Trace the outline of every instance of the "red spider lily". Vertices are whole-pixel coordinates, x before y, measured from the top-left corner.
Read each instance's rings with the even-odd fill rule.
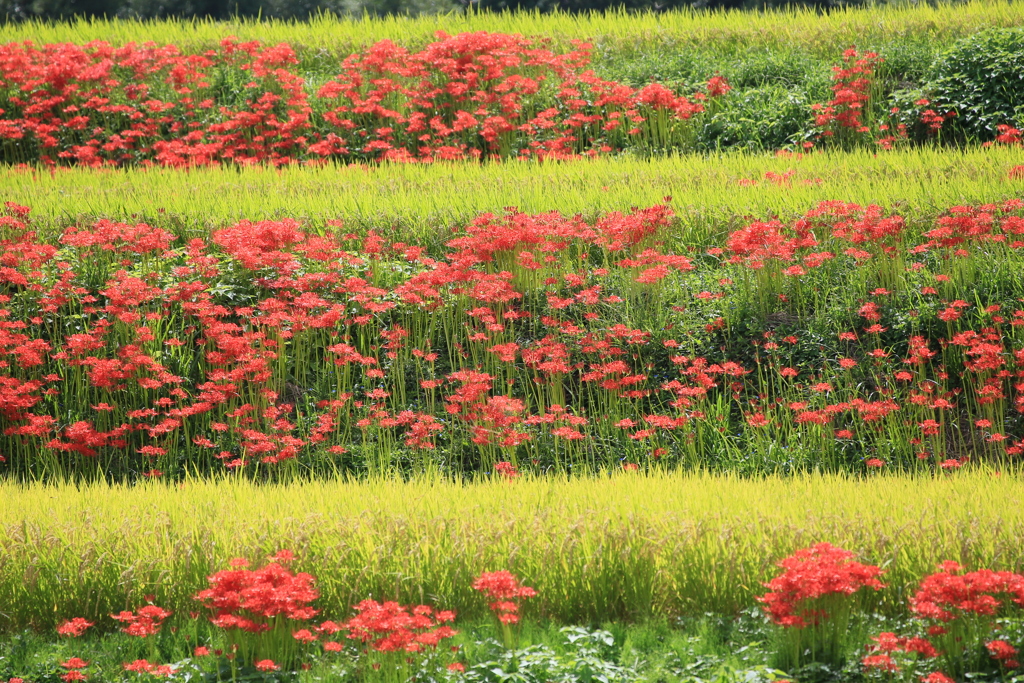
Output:
[[[172,613],[154,605],[148,605],[141,608],[135,613],[124,611],[110,616],[115,620],[126,624],[122,630],[125,634],[141,637],[147,637],[159,632],[163,622]]]
[[[520,584],[518,578],[506,570],[501,570],[496,572],[484,573],[473,582],[473,589],[482,592],[491,602],[490,607],[502,624],[510,625],[518,623],[519,600],[536,596],[537,592],[532,588]]]
[[[144,659],[140,659],[129,663],[122,663],[123,670],[138,673],[147,673],[157,677],[166,677],[175,674],[175,669],[170,665],[159,665]]]
[[[985,643],[986,648],[992,657],[1008,668],[1017,668],[1020,664],[1015,658],[1019,651],[1005,640],[993,640]]]
[[[774,623],[789,628],[803,628],[828,618],[828,614],[803,606],[804,602],[830,595],[852,595],[866,586],[879,591],[885,586],[877,579],[884,572],[878,567],[853,561],[854,553],[836,548],[827,543],[821,543],[813,547],[800,550],[777,564],[786,571],[765,585],[771,590],[758,598]]]
[[[657,118],[651,131],[663,134],[667,117],[677,127],[703,109],[700,92],[691,101],[655,83],[640,89],[601,79],[586,69],[590,51],[584,44],[558,55],[521,36],[479,32],[448,36],[439,32],[436,41],[413,53],[384,40],[342,60],[339,74],[313,92],[296,69],[299,60],[289,45],[240,44],[230,38],[202,55],[183,55],[176,47],[150,45],[115,48],[98,41],[84,46],[16,44],[0,45],[0,88],[9,104],[0,120],[1,136],[22,142],[19,149],[37,149],[41,162],[100,166],[156,163],[167,166],[199,166],[220,163],[279,165],[324,159],[414,161],[508,157],[560,158],[612,152],[631,144],[637,127]],[[211,81],[225,73],[247,83],[242,100],[221,101]],[[722,95],[730,87],[719,77],[708,83],[708,97]]]
[[[900,637],[893,633],[883,633],[873,638],[876,644],[869,647],[872,657],[906,652],[916,658],[939,659],[950,672],[963,675],[967,660],[976,658],[983,643],[985,652],[999,663],[1001,668],[1016,668],[1019,664],[1016,659],[1017,649],[1003,639],[992,639],[990,634],[996,627],[996,617],[1009,605],[1024,606],[1024,577],[1011,572],[997,572],[985,569],[966,573],[958,563],[948,561],[941,564],[938,572],[925,577],[910,602],[911,614],[928,625],[924,630],[928,637]],[[952,679],[937,671],[923,680],[945,681]],[[870,666],[866,657],[864,666]]]
[[[869,104],[872,79],[876,68],[882,60],[877,53],[869,52],[860,55],[855,48],[850,48],[843,53],[844,66],[833,66],[834,75],[833,99],[824,105],[819,104],[811,105],[816,113],[815,124],[822,129],[821,136],[826,138],[834,136],[842,129],[849,129],[859,133],[870,132],[863,120],[863,114]]]
[[[62,636],[73,637],[81,636],[85,630],[95,625],[81,617],[75,617],[60,624],[57,628],[57,633]]]
[[[214,611],[213,623],[221,628],[234,629],[255,633],[270,630],[269,620],[279,616],[292,620],[308,620],[318,612],[308,605],[320,595],[313,586],[313,576],[303,573],[294,574],[275,561],[257,570],[242,568],[221,571],[207,578],[211,587],[197,593],[195,598]]]
[[[454,620],[454,613],[449,611],[435,611],[428,606],[405,607],[393,602],[378,603],[372,600],[364,600],[354,607],[358,614],[347,621],[343,626],[349,632],[347,637],[370,645],[375,650],[381,652],[419,652],[426,647],[435,648],[441,640],[455,636],[458,632],[446,625]]]
[[[947,622],[968,614],[994,616],[1001,605],[1001,599],[1008,599],[1020,606],[1024,606],[1024,576],[1010,572],[997,572],[985,569],[964,573],[963,568],[953,562],[947,562],[940,566],[942,570],[923,579],[917,592],[910,600],[911,612],[919,618]]]
[[[264,673],[281,670],[281,667],[273,661],[269,659],[263,659],[254,663],[255,668]]]
[[[793,221],[753,222],[728,236],[733,264],[717,260],[727,250],[712,248],[713,266],[665,248],[662,242],[673,216],[665,205],[588,221],[555,213],[482,216],[436,252],[403,242],[390,243],[380,235],[315,234],[294,220],[244,221],[216,230],[214,240],[190,239],[182,245],[155,227],[106,221],[69,228],[52,250],[34,233],[25,207],[5,207],[3,268],[11,294],[0,298],[0,375],[0,418],[4,419],[3,467],[31,472],[39,448],[73,468],[103,459],[128,476],[177,476],[181,457],[201,467],[260,468],[314,457],[350,462],[362,449],[440,450],[463,437],[480,449],[478,464],[519,461],[534,441],[556,437],[572,460],[590,451],[571,442],[602,438],[610,424],[629,429],[616,437],[626,444],[662,437],[684,444],[686,427],[706,423],[705,399],[720,393],[745,417],[740,438],[753,440],[766,421],[788,440],[831,432],[848,447],[863,443],[862,462],[875,452],[873,440],[900,419],[922,430],[886,459],[892,468],[914,467],[921,453],[940,470],[966,465],[945,455],[952,426],[967,420],[980,425],[973,446],[988,459],[1020,454],[1015,414],[1024,411],[1024,386],[1016,379],[1024,354],[1013,334],[1024,318],[1006,302],[956,300],[959,285],[942,272],[920,290],[938,330],[898,339],[888,321],[905,316],[893,287],[875,287],[849,312],[866,322],[862,330],[839,333],[842,354],[819,367],[783,367],[782,352],[807,342],[806,335],[765,333],[757,344],[786,383],[767,385],[753,366],[729,361],[728,321],[714,310],[702,324],[707,334],[724,336],[715,357],[682,355],[683,343],[651,329],[606,318],[627,300],[613,292],[627,281],[657,288],[668,277],[720,283],[717,288],[692,293],[702,307],[746,295],[718,270],[742,266],[809,274],[813,268],[897,268],[894,256],[939,251],[944,262],[963,250],[1010,248],[1024,232],[1020,201],[950,208],[924,229],[922,244],[908,244],[904,220],[877,207],[824,201]],[[292,380],[297,363],[309,379],[333,371],[338,393],[304,406],[307,388]],[[435,344],[407,321],[422,315],[452,316],[451,338]],[[41,310],[82,310],[82,328],[52,331],[35,310],[22,314],[22,303]],[[238,269],[252,281],[244,306],[214,295],[219,281]],[[375,270],[392,260],[403,265],[385,288]],[[553,408],[568,396],[588,396],[575,412]],[[91,393],[80,410],[68,401],[76,386]],[[612,397],[626,410],[611,417],[600,403]],[[150,266],[158,256],[173,263],[159,276]],[[170,337],[165,321],[169,315],[184,322]],[[679,373],[667,378],[656,363],[668,361]],[[925,263],[914,260],[905,271],[916,278]],[[591,255],[601,254],[602,267],[586,268]],[[657,361],[653,346],[677,354]],[[773,281],[759,276],[749,295]]]
[[[501,475],[507,479],[512,479],[520,476],[520,472],[518,470],[511,462],[504,461],[502,462],[495,463],[494,468],[495,473]]]

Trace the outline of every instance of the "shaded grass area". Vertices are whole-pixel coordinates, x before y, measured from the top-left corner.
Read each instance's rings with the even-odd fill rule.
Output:
[[[191,481],[179,485],[0,486],[0,629],[10,632],[25,628],[48,630],[69,617],[99,618],[143,603],[147,594],[181,620],[196,608],[192,596],[234,556],[258,563],[281,547],[294,550],[299,559],[294,568],[316,576],[323,618],[344,618],[352,605],[369,596],[454,609],[466,619],[482,618],[488,607],[470,585],[479,573],[507,567],[540,593],[530,604],[527,617],[565,623],[599,623],[715,613],[729,616],[753,607],[764,582],[775,574],[774,563],[795,549],[826,541],[858,553],[864,561],[883,566],[889,588],[879,594],[874,608],[894,616],[905,612],[909,591],[942,560],[957,560],[969,568],[1021,569],[1024,553],[1018,540],[1024,532],[1023,490],[1019,477],[977,469],[940,477],[904,476],[845,477],[808,475],[749,479],[693,474],[625,474],[601,478],[494,480],[463,484],[442,480],[348,482],[324,481],[287,485],[255,485],[245,480]]]

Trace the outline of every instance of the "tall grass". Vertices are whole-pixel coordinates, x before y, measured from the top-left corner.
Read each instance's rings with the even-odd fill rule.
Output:
[[[177,233],[206,233],[209,228],[241,219],[305,218],[321,226],[326,219],[343,219],[348,230],[373,228],[408,239],[425,239],[443,229],[466,225],[481,212],[499,213],[512,205],[525,212],[557,211],[592,218],[604,212],[658,204],[671,195],[670,205],[681,217],[684,240],[727,229],[739,217],[795,216],[823,199],[896,207],[908,217],[929,217],[955,204],[992,202],[1020,194],[1024,181],[1007,177],[1007,170],[1020,161],[1019,151],[1003,148],[940,151],[929,147],[875,154],[871,151],[823,152],[796,157],[732,154],[720,156],[685,155],[647,160],[626,157],[537,164],[517,161],[491,165],[465,164],[401,165],[269,169],[265,168],[206,168],[182,172],[171,169],[106,170],[66,169],[53,173],[23,169],[0,175],[0,197],[32,207],[37,229],[56,228],[97,216],[142,220]],[[780,183],[764,179],[766,173],[791,174]]]
[[[316,575],[325,617],[346,615],[350,606],[367,596],[433,603],[458,609],[463,617],[481,616],[487,608],[469,585],[481,571],[509,568],[541,593],[530,607],[533,615],[578,622],[679,614],[730,613],[749,606],[775,571],[773,563],[797,549],[823,540],[859,553],[862,559],[885,567],[888,587],[881,595],[881,609],[897,613],[906,606],[907,591],[941,560],[954,559],[968,566],[1019,570],[1024,567],[1022,485],[1018,477],[977,470],[940,477],[885,477],[800,476],[750,479],[696,474],[624,475],[593,479],[529,479],[463,484],[440,480],[349,482],[322,481],[282,486],[258,486],[244,480],[192,481],[179,485],[0,486],[0,629],[48,628],[67,616],[97,617],[140,604],[147,593],[183,620],[194,607],[191,597],[205,582],[205,577],[239,555],[257,563],[281,547],[294,550],[300,558],[297,568]]]
[[[285,41],[310,50],[348,51],[377,40],[390,39],[406,44],[421,44],[431,40],[436,32],[490,31],[550,36],[557,46],[566,46],[572,38],[598,39],[598,45],[639,54],[649,44],[669,44],[681,49],[712,44],[738,49],[799,44],[822,54],[835,55],[850,45],[877,45],[908,37],[923,37],[933,41],[949,41],[991,26],[1020,26],[1024,21],[1019,3],[996,0],[975,0],[965,3],[882,5],[863,9],[845,8],[824,14],[807,7],[755,13],[679,10],[662,13],[629,14],[622,10],[588,14],[551,13],[452,14],[414,18],[394,17],[316,17],[307,22],[238,20],[228,22],[174,19],[153,21],[80,19],[73,22],[31,21],[0,26],[0,42],[32,40],[37,43],[107,41],[116,44],[151,41],[176,44],[187,50],[198,50],[217,43],[227,35],[270,43]]]

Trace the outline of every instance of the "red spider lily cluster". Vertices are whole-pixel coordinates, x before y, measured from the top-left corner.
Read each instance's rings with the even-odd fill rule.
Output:
[[[965,573],[960,565],[954,562],[944,562],[940,571],[922,580],[919,590],[910,600],[911,612],[918,618],[942,623],[949,622],[968,614],[987,616],[995,616],[1004,601],[1009,600],[1019,606],[1024,606],[1024,576],[1006,571],[1000,572],[984,569]]]
[[[295,559],[291,551],[281,550],[261,569],[250,570],[246,560],[238,558],[231,561],[232,568],[207,577],[210,587],[196,594],[195,599],[213,612],[212,623],[225,631],[230,645],[227,657],[233,666],[247,664],[264,673],[281,670],[283,665],[296,666],[301,655],[310,653],[303,647],[322,640],[322,653],[340,653],[345,645],[332,637],[340,633],[361,646],[356,655],[371,653],[400,653],[404,657],[435,651],[441,642],[458,634],[450,625],[456,614],[449,610],[437,610],[427,605],[406,606],[390,601],[365,600],[353,607],[356,615],[340,623],[328,620],[316,625],[308,622],[319,612],[310,605],[319,597],[312,575],[293,572],[282,565]],[[157,633],[170,612],[151,604],[134,611],[125,611],[110,617],[126,625],[121,631],[130,635],[145,637]],[[125,671],[163,677],[175,673],[175,667],[139,659],[122,665]],[[58,625],[57,632],[63,636],[76,637],[95,624],[77,616]],[[60,665],[69,670],[63,677],[68,681],[87,680],[82,671],[89,663],[77,658],[72,658]],[[197,659],[224,652],[201,645],[193,649]],[[304,649],[300,653],[294,650],[297,643]],[[199,612],[190,615],[199,619]]]
[[[148,605],[141,608],[135,613],[128,611],[123,611],[110,617],[126,625],[121,629],[127,634],[139,637],[147,637],[158,633],[164,621],[172,613],[155,605]]]
[[[517,577],[505,569],[497,572],[483,573],[473,584],[473,589],[479,591],[492,601],[489,606],[500,622],[505,625],[513,625],[519,623],[519,613],[520,601],[525,598],[535,597],[537,593],[533,588],[521,585]]]
[[[457,632],[446,624],[454,621],[455,613],[450,611],[434,611],[430,606],[420,605],[410,608],[388,601],[382,603],[372,600],[364,600],[353,608],[358,614],[344,623],[342,627],[348,631],[347,637],[365,644],[378,652],[419,652],[426,648],[436,648],[441,640],[453,637]]]
[[[866,133],[870,131],[863,118],[870,101],[872,81],[876,68],[882,60],[878,54],[873,52],[860,53],[853,47],[843,53],[844,65],[833,67],[833,99],[824,105],[818,104],[812,105],[812,109],[816,112],[815,125],[823,129],[822,136],[829,137],[836,135],[836,129],[846,128],[858,133]]]
[[[988,142],[983,144],[983,146],[990,146],[994,144],[998,144],[1010,146],[1021,146],[1024,142],[1022,139],[1024,132],[1012,126],[1005,124],[999,124],[997,127],[997,135],[994,142]]]
[[[1000,631],[999,619],[1024,606],[1024,575],[1006,571],[979,570],[968,572],[955,562],[943,562],[936,573],[924,577],[909,603],[911,614],[921,623],[920,634],[906,636],[887,631],[873,636],[861,663],[865,669],[893,679],[940,683],[963,679],[964,672],[1009,671],[1020,667],[1018,645]],[[283,617],[275,626],[284,634],[283,644],[301,643],[304,655],[339,653],[351,642],[353,657],[369,657],[369,665],[376,671],[386,662],[403,668],[418,656],[432,658],[439,654],[438,645],[457,634],[451,626],[455,613],[426,605],[404,606],[396,602],[366,599],[353,607],[355,615],[342,622],[308,623],[317,612],[307,604],[317,597],[310,576],[282,570],[280,563],[295,559],[291,552],[281,551],[266,567],[276,567],[256,579],[241,559],[232,561],[233,568],[208,577],[216,596],[232,596],[220,604],[226,610],[229,605],[247,605],[246,613]],[[816,629],[815,637],[801,642],[801,651],[818,658],[827,654],[822,642],[846,633],[850,615],[836,626],[841,609],[854,607],[849,599],[865,588],[884,590],[879,578],[884,573],[879,567],[855,562],[853,553],[824,543],[797,551],[777,564],[785,571],[766,585],[771,590],[759,599],[773,622],[790,635]],[[538,595],[508,570],[481,573],[471,587],[485,595],[508,636],[510,626],[518,623],[519,601]],[[239,660],[261,672],[277,671],[299,664],[279,649],[283,641],[265,640],[259,649],[244,652],[233,646],[227,656],[234,666]],[[140,659],[122,664],[126,671],[164,677],[176,673],[175,667]],[[138,610],[110,616],[133,625],[144,619],[160,622],[170,614],[151,604]],[[89,662],[74,656],[60,663],[65,681],[86,681]],[[59,625],[58,634],[77,636],[93,624],[77,617]],[[223,652],[199,645],[193,652],[197,659]],[[216,599],[203,590],[195,598],[208,606]],[[446,664],[450,671],[465,671],[465,665],[457,662]],[[220,589],[227,583],[248,586],[237,590]],[[249,573],[242,580],[233,579],[238,572]],[[439,668],[446,662],[431,659]],[[833,632],[820,627],[833,624]],[[319,641],[319,648],[305,648]]]
[[[862,659],[862,663],[865,668],[890,672],[895,672],[900,669],[891,655],[895,653],[905,653],[915,655],[927,659],[938,657],[938,652],[930,641],[921,637],[901,637],[891,632],[884,632],[876,636],[871,636],[874,643],[868,647],[870,653]]]
[[[65,621],[58,626],[57,631],[58,635],[68,637],[79,637],[89,628],[96,624],[81,617],[76,617]]]
[[[973,458],[1008,462],[1020,457],[1024,406],[1024,294],[1008,276],[996,287],[978,289],[974,277],[985,268],[1017,268],[1024,243],[1024,201],[1010,200],[996,204],[950,207],[925,226],[878,207],[825,201],[796,219],[750,221],[717,244],[684,243],[672,236],[673,212],[664,205],[585,220],[556,213],[483,215],[438,246],[292,220],[243,221],[214,230],[209,238],[179,237],[160,227],[101,220],[44,236],[34,230],[27,208],[9,204],[0,220],[0,468],[17,476],[102,471],[113,477],[155,476],[188,468],[262,471],[321,466],[358,472],[420,466],[432,459],[509,478],[528,469],[714,464],[724,443],[757,454],[771,443],[797,446],[821,459],[807,465],[863,469],[930,467],[952,472]],[[801,322],[838,300],[819,293],[830,282],[863,282],[845,290],[841,309],[828,309],[835,336],[809,341]]]
[[[217,50],[185,55],[174,45],[52,44],[13,43],[0,46],[0,131],[8,161],[105,166],[141,165],[196,166],[222,163],[279,165],[310,161],[421,161],[517,157],[560,158],[672,143],[674,131],[703,109],[701,100],[726,94],[730,86],[718,76],[706,88],[687,99],[656,83],[639,89],[599,78],[588,68],[590,47],[582,43],[563,55],[545,48],[543,42],[514,35],[479,32],[450,36],[438,32],[437,40],[415,53],[385,40],[341,60],[338,75],[314,89],[298,71],[298,59],[292,47],[224,39]]]
[[[494,464],[494,473],[501,475],[507,479],[513,479],[520,476],[520,471],[510,462],[506,461],[502,461]]]
[[[67,671],[61,675],[61,679],[69,683],[76,681],[85,681],[89,677],[82,671],[89,666],[89,662],[76,657],[72,657],[67,660],[60,663],[60,666]]]
[[[949,680],[947,672],[962,675],[968,666],[975,670],[984,669],[986,660],[996,663],[1002,671],[1019,668],[1018,649],[1005,639],[992,637],[996,630],[996,618],[1007,614],[1011,607],[1024,607],[1024,576],[1012,572],[983,569],[966,573],[957,562],[948,561],[941,564],[938,572],[925,577],[909,602],[911,614],[922,623],[923,632],[920,636],[904,637],[888,632],[877,635],[862,663],[867,668],[896,674],[912,662],[934,660],[945,668],[946,672],[933,673],[935,681]]]
[[[124,625],[121,631],[129,635],[144,638],[158,634],[164,622],[172,613],[156,605],[148,604],[133,612],[125,610],[119,613],[110,615],[111,619]],[[124,671],[139,673],[145,673],[158,677],[166,677],[176,672],[173,666],[165,664],[161,665],[152,663],[145,659],[140,659],[123,664]],[[81,617],[76,617],[60,623],[56,630],[59,636],[71,638],[79,637],[96,624]],[[73,657],[59,664],[68,671],[61,678],[66,681],[86,681],[88,677],[83,671],[89,663],[77,657]]]
[[[149,604],[140,608],[135,612],[126,610],[110,615],[112,620],[123,623],[122,632],[133,636],[145,638],[159,632],[164,621],[173,613],[156,605]],[[80,617],[75,617],[61,623],[57,628],[58,635],[71,638],[80,637],[88,629],[96,624]]]
[[[313,577],[305,573],[293,573],[278,562],[271,562],[256,570],[248,569],[244,560],[237,559],[232,561],[233,568],[221,571],[209,577],[209,588],[197,593],[195,597],[214,612],[212,624],[225,629],[238,629],[251,633],[259,633],[271,630],[275,619],[308,620],[318,613],[310,604],[320,596],[313,586]]]
[[[144,659],[138,659],[131,662],[123,663],[123,670],[136,673],[145,673],[157,677],[165,677],[170,676],[175,673],[175,669],[171,665],[165,664],[157,664]]]
[[[758,598],[774,623],[787,628],[803,628],[816,625],[829,618],[828,614],[814,606],[816,600],[828,596],[849,596],[864,588],[879,590],[885,587],[878,578],[884,572],[877,566],[862,564],[853,560],[854,553],[833,546],[827,543],[822,543],[799,551],[777,563],[785,571],[765,585],[770,591]]]
[[[876,144],[887,151],[899,143],[909,139],[908,124],[922,126],[928,136],[938,135],[947,119],[957,115],[954,110],[941,113],[930,107],[931,103],[926,97],[915,102],[911,111],[902,113],[897,106],[889,111],[889,119],[883,122],[874,122],[867,119],[871,111],[875,72],[884,59],[875,52],[861,52],[852,47],[843,53],[843,64],[833,67],[833,98],[826,103],[814,103],[811,108],[815,113],[814,124],[818,130],[818,140],[823,141],[839,141],[851,139],[866,139],[877,134]],[[813,143],[807,142],[804,147],[812,147]]]

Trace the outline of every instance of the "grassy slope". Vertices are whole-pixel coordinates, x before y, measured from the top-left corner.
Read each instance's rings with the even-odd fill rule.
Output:
[[[460,485],[441,481],[346,483],[330,481],[282,486],[255,486],[243,480],[198,481],[180,485],[55,487],[0,485],[0,628],[50,626],[65,616],[95,617],[141,602],[142,594],[155,593],[159,604],[186,616],[203,578],[239,555],[256,562],[280,548],[292,548],[300,557],[299,567],[318,576],[325,616],[345,616],[348,606],[367,596],[434,601],[472,619],[486,609],[468,586],[480,571],[509,567],[541,592],[532,613],[574,622],[713,611],[726,614],[751,605],[777,560],[799,547],[827,540],[887,568],[887,611],[901,611],[909,589],[940,560],[955,559],[970,567],[1021,568],[1024,512],[1020,479],[979,470],[940,478],[876,477],[866,479],[806,476],[747,480],[697,475],[618,476],[569,482],[550,479]]]

